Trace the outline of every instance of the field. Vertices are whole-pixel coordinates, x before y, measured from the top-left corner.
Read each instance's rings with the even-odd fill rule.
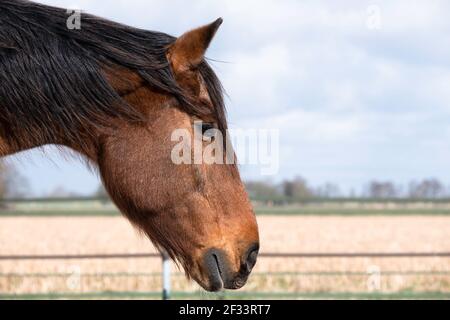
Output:
[[[416,258],[342,258],[260,258],[247,286],[233,296],[294,298],[401,297],[450,298],[450,257]],[[450,216],[446,215],[346,215],[270,215],[266,213],[258,218],[261,232],[262,252],[317,252],[321,253],[340,252],[450,252]],[[161,260],[139,259],[45,261],[0,261],[0,297],[10,297],[14,295],[41,295],[45,297],[53,293],[64,293],[69,297],[84,293],[88,297],[103,297],[108,291],[110,296],[143,298],[158,297],[161,289]],[[124,218],[116,216],[15,217],[7,216],[0,218],[0,255],[131,253],[155,252],[150,243],[131,227]],[[221,296],[203,293],[195,283],[186,281],[181,273],[174,267],[172,283],[173,289],[180,297],[194,296],[204,298],[216,298]]]

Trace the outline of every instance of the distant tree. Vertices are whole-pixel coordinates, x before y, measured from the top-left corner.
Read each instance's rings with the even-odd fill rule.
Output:
[[[314,192],[310,189],[305,179],[301,177],[297,177],[292,180],[285,180],[282,184],[283,195],[288,199],[293,202],[305,200],[310,198],[314,196]]]
[[[109,196],[103,184],[101,183],[100,183],[97,189],[94,193],[93,196],[97,198],[109,198]]]
[[[428,178],[430,179],[425,179],[419,182],[412,181],[409,185],[409,197],[414,198],[419,198],[434,199],[446,196],[446,189],[444,185],[438,180],[434,178]]]
[[[341,195],[340,189],[338,185],[331,183],[326,183],[323,185],[318,187],[315,192],[316,197],[323,198],[333,198],[340,197]]]
[[[5,169],[5,164],[0,162],[0,199],[1,199],[5,198],[8,192],[8,175],[6,167]]]
[[[398,197],[400,192],[399,192],[397,188],[392,182],[387,182],[373,181],[369,183],[367,188],[366,195],[371,198],[379,199],[388,198],[393,198]]]
[[[28,184],[25,178],[17,172],[15,168],[11,164],[0,161],[0,199],[3,199],[7,197],[21,197],[25,196],[29,189]]]
[[[75,198],[80,196],[81,195],[77,193],[66,189],[64,186],[56,186],[53,190],[48,193],[47,196],[50,198]]]
[[[257,181],[250,181],[245,183],[246,188],[249,195],[252,200],[268,201],[272,201],[274,202],[280,199],[281,195],[279,191],[276,186],[269,182]]]

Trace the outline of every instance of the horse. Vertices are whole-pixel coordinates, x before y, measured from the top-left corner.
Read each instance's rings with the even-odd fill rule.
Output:
[[[187,277],[194,280],[207,291],[238,289],[244,286],[256,262],[259,249],[259,236],[256,218],[235,163],[202,163],[180,164],[172,162],[171,151],[177,142],[171,140],[171,133],[177,129],[184,129],[199,143],[206,145],[213,143],[214,138],[204,139],[208,130],[212,128],[225,135],[228,127],[222,85],[204,55],[222,22],[222,18],[176,37],[160,32],[144,30],[121,24],[82,12],[79,28],[67,28],[68,10],[24,0],[0,0],[0,157],[47,145],[61,146],[71,149],[96,168],[111,199],[131,224],[148,237],[157,249],[168,254],[185,272]],[[193,125],[200,120],[201,127]],[[200,139],[195,134],[200,129]]]

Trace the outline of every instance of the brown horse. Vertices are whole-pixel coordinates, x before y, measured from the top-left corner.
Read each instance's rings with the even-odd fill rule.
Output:
[[[68,14],[66,10],[46,6],[23,0],[0,0],[0,156],[10,155],[24,150],[51,144],[69,147],[82,155],[98,168],[105,186],[114,202],[127,218],[148,236],[158,249],[167,251],[173,259],[182,265],[187,275],[197,281],[205,290],[236,289],[242,287],[255,263],[259,248],[257,223],[236,166],[232,164],[175,164],[171,158],[171,151],[177,142],[170,140],[174,129],[186,129],[195,140],[195,121],[202,120],[201,133],[215,127],[225,135],[227,129],[221,84],[203,57],[222,20],[188,32],[177,39],[164,33],[141,30],[82,13],[80,28],[72,30],[67,27]],[[200,143],[209,144],[213,139],[201,139]]]

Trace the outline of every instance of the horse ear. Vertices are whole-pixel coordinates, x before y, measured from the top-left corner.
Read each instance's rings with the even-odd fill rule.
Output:
[[[168,50],[168,58],[172,65],[175,71],[181,72],[187,70],[200,64],[204,57],[204,55],[218,29],[223,21],[221,17],[214,22],[187,32],[177,39],[174,43]]]

